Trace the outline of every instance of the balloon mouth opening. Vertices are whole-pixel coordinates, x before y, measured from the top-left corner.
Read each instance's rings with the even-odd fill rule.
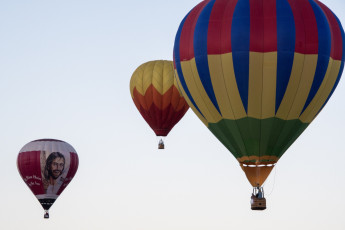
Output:
[[[269,156],[266,155],[262,156],[245,156],[237,159],[240,164],[240,166],[245,167],[274,167],[278,161],[279,159],[278,157],[274,156]]]
[[[241,163],[239,164],[243,167],[249,167],[253,168],[258,167],[258,168],[263,167],[274,167],[276,164],[276,162],[271,162],[273,163],[263,163],[255,164]]]

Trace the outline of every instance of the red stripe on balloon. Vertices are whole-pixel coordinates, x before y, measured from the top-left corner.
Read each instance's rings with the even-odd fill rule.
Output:
[[[227,0],[219,0],[214,3],[210,17],[209,21],[209,25],[207,41],[207,50],[208,54],[223,54],[232,52],[231,45],[231,29],[233,14],[238,0],[229,1]]]
[[[250,0],[250,51],[257,52],[264,52],[264,29],[263,10],[263,4],[262,0]]]
[[[277,25],[276,4],[276,0],[250,0],[250,51],[259,52],[272,52],[277,51]]]
[[[331,31],[332,43],[331,53],[330,56],[335,60],[341,60],[342,58],[343,45],[342,38],[342,32],[340,28],[337,20],[331,10],[322,3],[318,1],[315,2],[321,7],[321,8],[325,14],[328,20],[330,27]]]
[[[44,188],[43,186],[41,168],[40,161],[40,157],[41,151],[29,151],[27,152],[23,152],[19,153],[17,160],[17,163],[18,169],[22,178],[27,185],[34,194],[34,195],[45,194]]]
[[[299,1],[292,0],[288,0],[292,10],[295,22],[296,34],[296,43],[295,51],[299,53],[306,54],[318,54],[318,33],[317,24],[313,9],[308,0],[297,0]]]
[[[183,61],[190,60],[195,57],[194,56],[194,49],[193,42],[194,32],[197,20],[200,14],[204,7],[211,0],[207,0],[200,3],[194,8],[192,10],[188,15],[185,21],[181,32],[180,43],[180,48],[179,46],[180,52],[180,61],[182,62]]]
[[[316,18],[312,7],[308,0],[301,0],[297,1],[301,4],[304,20],[305,29],[306,37],[306,54],[318,54],[318,45],[319,47],[318,40],[318,31]]]
[[[263,0],[263,6],[264,26],[264,52],[272,52],[277,51],[277,11],[276,0]]]

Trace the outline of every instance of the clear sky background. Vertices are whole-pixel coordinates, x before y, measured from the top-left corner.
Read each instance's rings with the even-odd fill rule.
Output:
[[[344,113],[345,84],[343,80],[322,112],[283,156],[267,181],[265,187],[268,209],[262,212],[250,211],[251,187],[237,161],[190,110],[168,136],[165,151],[157,150],[156,137],[134,106],[129,91],[129,80],[135,69],[144,62],[159,59],[172,60],[172,51],[176,31],[182,19],[199,1],[185,0],[166,1],[150,0],[143,1],[67,0],[3,1],[0,4],[0,145],[1,152],[0,215],[0,229],[13,230],[31,229],[40,230],[59,230],[63,229],[86,230],[194,230],[265,229],[344,230],[345,226],[344,210],[345,176]],[[78,152],[80,161],[79,169],[74,179],[50,210],[50,220],[44,220],[41,206],[19,175],[16,165],[18,151],[28,142],[39,138],[52,138],[64,140],[72,145]],[[345,2],[341,0],[323,0],[336,14],[345,25]]]

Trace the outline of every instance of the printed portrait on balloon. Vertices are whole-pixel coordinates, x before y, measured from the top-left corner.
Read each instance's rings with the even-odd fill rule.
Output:
[[[45,151],[42,151],[40,156],[41,170],[43,186],[44,190],[46,194],[57,194],[66,177],[66,171],[68,171],[70,159],[65,160],[69,156],[60,152],[53,152],[49,154]]]

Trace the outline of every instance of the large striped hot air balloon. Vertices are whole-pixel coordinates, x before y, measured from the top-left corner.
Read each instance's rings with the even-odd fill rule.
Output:
[[[178,88],[174,73],[173,62],[171,61],[157,60],[159,61],[151,61],[143,64],[138,67],[133,74],[130,81],[130,90],[132,98],[137,108],[142,116],[158,137],[161,137],[159,144],[160,149],[164,148],[164,144],[161,138],[168,135],[172,128],[177,124],[187,111],[189,107]]]
[[[71,181],[76,173],[77,171],[79,162],[77,153],[71,145],[63,141],[52,139],[41,139],[30,142],[23,147],[18,154],[17,163],[18,170],[22,178],[41,204],[45,211],[44,218],[49,218],[49,209]]]
[[[216,137],[223,143],[239,162],[252,186],[260,188],[281,156],[315,118],[330,98],[339,82],[343,70],[345,49],[344,31],[338,18],[323,4],[316,0],[205,0],[192,9],[181,23],[176,36],[174,48],[174,63],[179,83],[184,96],[191,108]]]

